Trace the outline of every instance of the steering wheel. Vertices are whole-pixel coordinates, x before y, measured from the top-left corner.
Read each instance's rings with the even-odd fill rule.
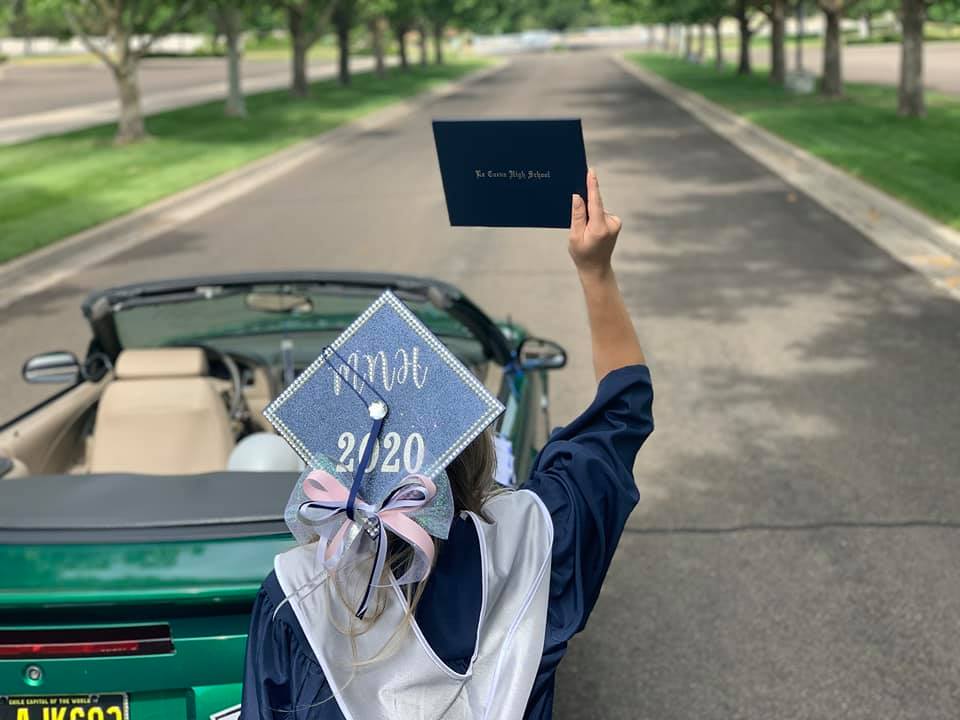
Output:
[[[203,346],[205,350],[215,354],[227,369],[230,376],[231,384],[229,395],[229,417],[231,421],[241,421],[245,419],[246,412],[241,373],[235,360],[227,353],[213,346]]]

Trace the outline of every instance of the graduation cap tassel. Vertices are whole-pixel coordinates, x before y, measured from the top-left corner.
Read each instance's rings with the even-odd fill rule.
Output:
[[[378,442],[380,433],[384,423],[385,415],[375,419],[359,462],[351,486],[346,508],[347,517],[352,521],[355,520],[354,514],[356,501],[372,452],[374,445]],[[371,409],[371,415],[375,410]]]
[[[368,411],[373,423],[354,475],[344,510],[349,521],[358,522],[356,516],[356,505],[362,482],[372,455],[373,448],[378,441],[388,412],[387,406],[381,395],[374,388],[369,388],[377,398],[368,405]],[[376,558],[362,599],[355,615],[361,620],[365,615],[373,588],[382,574],[386,560],[387,540],[383,522],[377,517]],[[366,402],[360,390],[351,383],[335,365],[330,365],[333,370],[362,401]],[[329,347],[329,352],[347,367],[349,366],[335,349]],[[361,526],[366,521],[360,521]],[[361,387],[366,387],[361,382]]]
[[[385,419],[385,415],[375,419],[367,442],[361,457],[352,483],[345,510],[349,520],[356,521],[355,514],[355,505],[364,474],[372,454],[372,448],[378,440]],[[356,613],[357,619],[363,619],[365,614],[373,586],[382,574],[386,553],[387,545],[383,523],[377,520],[378,532],[376,558],[364,595]],[[371,416],[375,413],[372,405],[371,406]]]
[[[383,523],[378,521],[376,558],[362,598],[355,615],[359,619],[363,619],[367,610],[372,590],[378,580],[382,575],[386,560],[386,555],[388,544],[386,534]]]

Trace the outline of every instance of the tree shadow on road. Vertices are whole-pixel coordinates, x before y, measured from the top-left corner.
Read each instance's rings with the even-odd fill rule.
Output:
[[[606,175],[636,180],[616,265],[620,285],[643,338],[655,384],[657,429],[641,453],[636,472],[642,498],[606,586],[587,635],[574,644],[559,681],[557,718],[948,717],[957,693],[959,605],[953,571],[960,542],[950,524],[960,522],[960,398],[955,380],[960,339],[960,305],[846,225],[659,96],[626,76],[603,87],[568,93],[599,128],[588,142],[590,160]],[[575,678],[589,673],[599,684],[584,688]]]
[[[203,245],[210,240],[204,234],[177,229],[169,231],[114,256],[101,263],[100,266],[113,268],[114,274],[118,268],[128,268],[131,264],[146,263],[160,259],[176,258],[186,260],[194,253],[203,250]],[[130,283],[156,279],[157,278],[145,276],[138,267],[129,278]],[[206,272],[215,272],[215,268],[196,267],[191,274],[202,274]]]

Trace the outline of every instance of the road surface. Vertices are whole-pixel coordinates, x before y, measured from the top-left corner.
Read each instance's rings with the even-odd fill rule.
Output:
[[[642,494],[589,626],[574,642],[559,676],[556,718],[560,720],[854,719],[954,719],[960,702],[960,407],[955,386],[960,330],[958,306],[869,242],[598,53],[557,53],[516,59],[506,70],[314,161],[237,201],[7,309],[0,317],[2,405],[20,406],[37,397],[17,381],[21,357],[36,351],[85,346],[79,301],[93,287],[172,275],[309,266],[431,274],[460,286],[492,314],[507,315],[568,346],[572,361],[553,381],[554,422],[566,422],[590,401],[593,385],[585,314],[562,230],[451,229],[447,224],[429,125],[431,116],[582,116],[590,162],[598,169],[608,208],[621,214],[626,225],[614,262],[648,357],[656,386],[656,431],[640,455],[635,474]]]

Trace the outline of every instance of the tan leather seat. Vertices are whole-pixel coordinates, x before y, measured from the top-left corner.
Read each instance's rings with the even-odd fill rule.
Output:
[[[228,457],[235,443],[224,401],[209,376],[205,354],[200,348],[126,349],[119,355],[115,368],[115,378],[104,391],[98,406],[89,469],[90,473],[129,472],[156,474],[193,474],[226,469]]]

